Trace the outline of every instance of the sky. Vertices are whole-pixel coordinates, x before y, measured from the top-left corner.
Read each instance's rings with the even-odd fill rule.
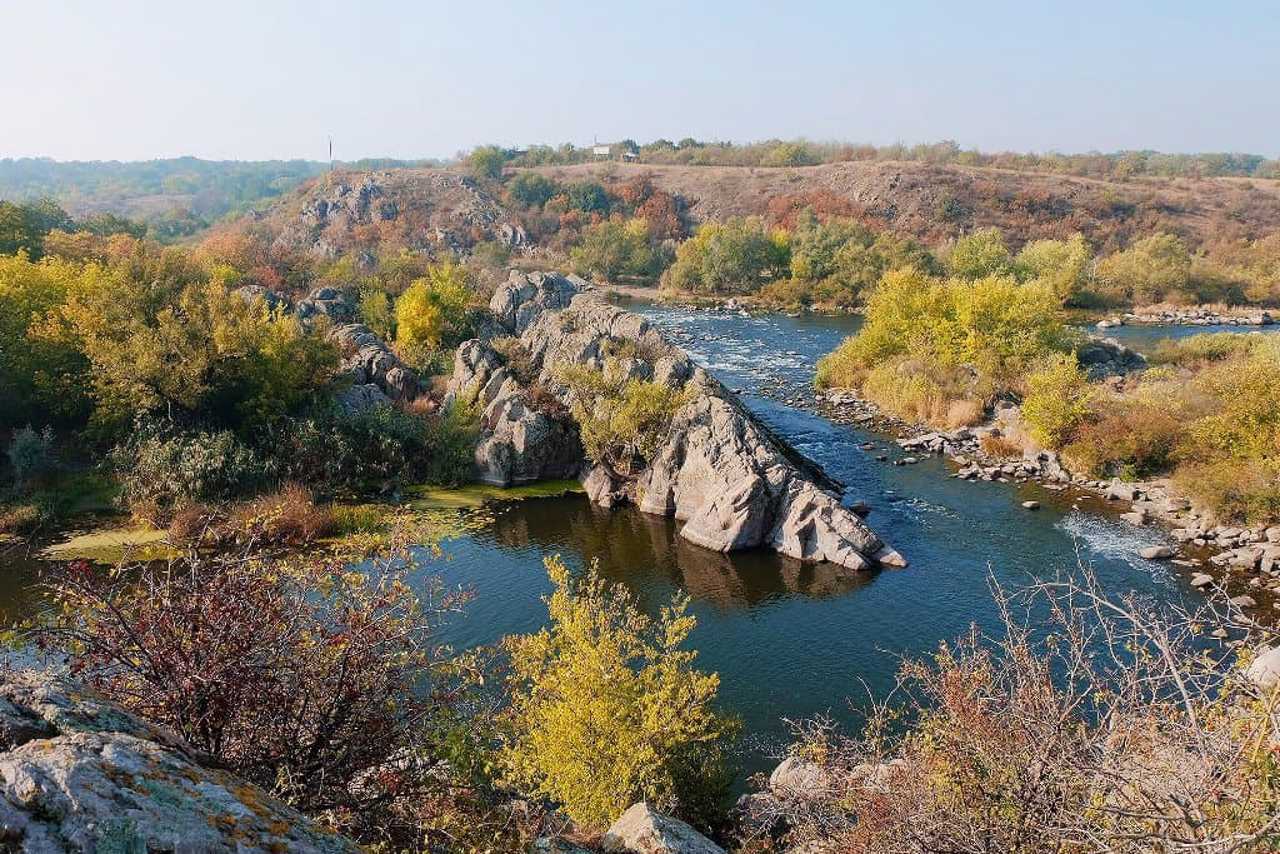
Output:
[[[330,135],[337,159],[446,157],[474,146],[684,138],[752,141],[777,137],[890,144],[949,140],[986,151],[1242,151],[1280,157],[1280,6],[1275,2],[1125,2],[922,2],[638,0],[583,2],[476,0],[253,2],[0,0],[0,156],[135,160],[188,155],[214,159],[325,158]]]

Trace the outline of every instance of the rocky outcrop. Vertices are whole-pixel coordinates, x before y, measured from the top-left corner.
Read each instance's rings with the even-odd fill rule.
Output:
[[[1090,337],[1078,347],[1076,353],[1079,364],[1086,372],[1090,379],[1097,380],[1113,376],[1120,376],[1145,368],[1147,363],[1144,356],[1111,338]]]
[[[601,841],[601,849],[606,852],[621,854],[726,854],[723,849],[682,821],[657,812],[642,802],[633,805],[608,829]]]
[[[0,685],[0,845],[0,849],[45,854],[69,852],[310,852],[356,852],[356,844],[326,831],[256,787],[229,774],[202,766],[189,748],[175,737],[55,676],[31,670],[7,675]]]
[[[415,372],[403,363],[378,335],[363,324],[352,323],[335,327],[331,333],[331,338],[341,349],[344,355],[342,370],[350,375],[353,386],[373,385],[389,400],[412,400],[419,393],[419,379]]]
[[[297,317],[305,323],[311,322],[320,317],[326,317],[337,324],[352,320],[356,313],[355,307],[340,290],[330,287],[315,288],[306,298],[299,301],[294,310]]]
[[[514,274],[494,295],[490,308],[504,330],[517,338],[525,358],[523,383],[487,341],[472,340],[459,347],[447,399],[471,399],[482,412],[483,435],[475,457],[480,478],[506,484],[539,477],[564,477],[572,467],[584,477],[591,499],[606,507],[631,500],[644,512],[672,516],[683,522],[682,538],[721,553],[764,546],[806,562],[828,561],[850,569],[905,565],[905,560],[871,531],[838,497],[838,486],[769,431],[718,382],[680,350],[667,344],[645,318],[622,310],[589,293],[581,280],[550,274]],[[586,467],[574,425],[566,415],[572,394],[558,379],[557,368],[573,364],[602,369],[606,366],[629,379],[652,380],[684,392],[684,403],[674,411],[661,448],[639,472],[625,474]],[[549,396],[560,406],[545,405]]]

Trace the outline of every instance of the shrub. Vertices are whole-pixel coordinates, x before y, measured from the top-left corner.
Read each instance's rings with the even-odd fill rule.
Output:
[[[785,234],[771,234],[760,218],[731,218],[721,223],[705,222],[691,238],[678,247],[674,264],[669,269],[666,283],[677,289],[713,294],[753,292],[782,273],[788,265],[789,249]]]
[[[471,480],[476,426],[471,412],[459,406],[432,416],[420,416],[386,405],[350,414],[334,409],[319,410],[304,418],[293,419],[263,441],[272,449],[283,477],[340,495],[383,494],[400,486],[427,481],[453,487]]]
[[[634,472],[638,464],[652,460],[665,439],[672,415],[685,401],[684,393],[657,382],[626,378],[618,368],[620,363],[613,359],[603,371],[577,365],[567,366],[560,370],[558,379],[569,387],[573,398],[572,411],[578,423],[584,448],[589,459],[618,473],[628,475]]]
[[[396,301],[395,308],[396,328],[396,343],[402,357],[415,366],[421,364],[440,348],[454,346],[469,334],[467,310],[470,299],[470,280],[466,269],[458,264],[450,262],[432,266],[425,277],[414,281]]]
[[[377,828],[375,811],[393,797],[414,796],[427,784],[426,768],[437,760],[428,747],[431,733],[449,719],[455,697],[448,692],[455,664],[435,636],[442,618],[462,605],[463,597],[444,594],[438,584],[405,583],[416,564],[411,543],[424,542],[422,527],[402,530],[358,572],[349,571],[349,553],[280,560],[256,547],[240,553],[190,551],[167,565],[143,564],[118,574],[101,574],[78,562],[53,571],[48,586],[58,609],[35,633],[40,644],[68,655],[71,671],[110,700],[173,731],[213,761],[311,813],[325,811],[340,823],[366,820]]]
[[[1182,240],[1171,234],[1159,233],[1135,242],[1127,249],[1103,258],[1098,264],[1097,274],[1103,293],[1116,301],[1143,304],[1157,303],[1186,297],[1190,283],[1191,256]]]
[[[1028,854],[1045,851],[1261,851],[1273,848],[1280,780],[1270,741],[1280,721],[1274,695],[1247,680],[1231,648],[1203,643],[1203,625],[1228,623],[1234,637],[1248,636],[1245,650],[1259,641],[1240,616],[1207,610],[1193,615],[1157,608],[1135,596],[1107,599],[1089,580],[1044,583],[1013,599],[997,593],[1006,628],[993,639],[974,632],[902,667],[893,700],[872,707],[861,733],[850,738],[828,720],[802,724],[792,753],[817,765],[808,778],[817,781],[792,797],[767,796],[752,802],[760,831],[782,827],[785,850],[827,850],[860,854],[995,851]]]
[[[1090,412],[1089,405],[1091,394],[1087,377],[1079,367],[1074,355],[1057,354],[1027,377],[1027,392],[1022,402],[1021,413],[1033,439],[1045,447],[1056,449],[1061,447],[1071,439]]]
[[[156,507],[162,517],[177,506],[188,503],[223,500],[254,492],[267,483],[271,473],[270,466],[231,432],[185,432],[169,426],[150,424],[141,426],[130,439],[112,452],[112,461],[121,485],[121,497],[129,507]]]
[[[227,533],[241,540],[295,546],[307,545],[319,537],[332,532],[335,527],[333,516],[329,509],[316,504],[311,490],[299,484],[289,483],[277,491],[231,508],[227,522]]]
[[[1190,462],[1179,466],[1175,474],[1174,481],[1180,491],[1189,496],[1201,506],[1210,508],[1220,522],[1242,525],[1267,524],[1280,520],[1280,466],[1275,459],[1218,459],[1205,462]]]
[[[1092,420],[1081,423],[1073,440],[1064,447],[1064,456],[1072,467],[1089,473],[1096,477],[1117,476],[1132,480],[1164,473],[1171,466],[1180,438],[1185,434],[1185,423],[1168,401],[1134,400],[1098,401],[1096,408],[1099,412]]]
[[[56,462],[53,445],[54,435],[51,427],[46,426],[40,431],[36,431],[29,425],[14,432],[6,452],[15,484],[20,490],[32,481],[46,476],[52,472],[56,466]]]
[[[1180,339],[1166,339],[1161,341],[1148,356],[1149,363],[1155,365],[1169,365],[1188,368],[1201,368],[1213,363],[1251,354],[1260,342],[1259,337],[1251,334],[1225,333],[1203,333]]]
[[[979,445],[982,452],[993,459],[1000,460],[1014,459],[1022,456],[1023,450],[1020,444],[1005,436],[997,434],[986,434],[981,439]]]
[[[589,828],[603,828],[638,799],[704,824],[714,812],[727,782],[726,749],[735,725],[714,709],[719,677],[694,669],[695,652],[680,648],[695,625],[686,597],[677,597],[655,620],[643,614],[626,588],[606,585],[594,566],[577,579],[557,557],[545,560],[555,590],[547,600],[551,625],[535,634],[510,638],[504,643],[512,658],[510,727],[502,757],[513,781],[525,791],[562,803],[568,817]]]
[[[1001,231],[995,227],[979,230],[956,240],[945,259],[948,274],[957,278],[974,280],[992,276],[1001,276],[1013,272],[1013,262]]]

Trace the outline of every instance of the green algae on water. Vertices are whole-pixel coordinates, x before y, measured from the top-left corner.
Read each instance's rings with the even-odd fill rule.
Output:
[[[470,509],[477,508],[490,501],[515,501],[538,498],[555,497],[584,492],[582,485],[576,480],[548,480],[510,487],[502,487],[485,484],[471,484],[456,488],[443,488],[425,485],[411,488],[407,491],[414,497],[408,504],[416,509]]]
[[[75,536],[63,542],[49,546],[42,553],[43,557],[54,560],[87,560],[95,563],[114,565],[126,560],[147,561],[168,559],[178,554],[166,541],[167,531],[148,528],[129,528],[103,529]]]

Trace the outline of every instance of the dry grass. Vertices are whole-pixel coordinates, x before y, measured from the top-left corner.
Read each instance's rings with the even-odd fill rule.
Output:
[[[1021,444],[1007,436],[998,434],[983,435],[979,442],[980,450],[987,456],[993,459],[1000,460],[1020,458],[1024,452]]]

